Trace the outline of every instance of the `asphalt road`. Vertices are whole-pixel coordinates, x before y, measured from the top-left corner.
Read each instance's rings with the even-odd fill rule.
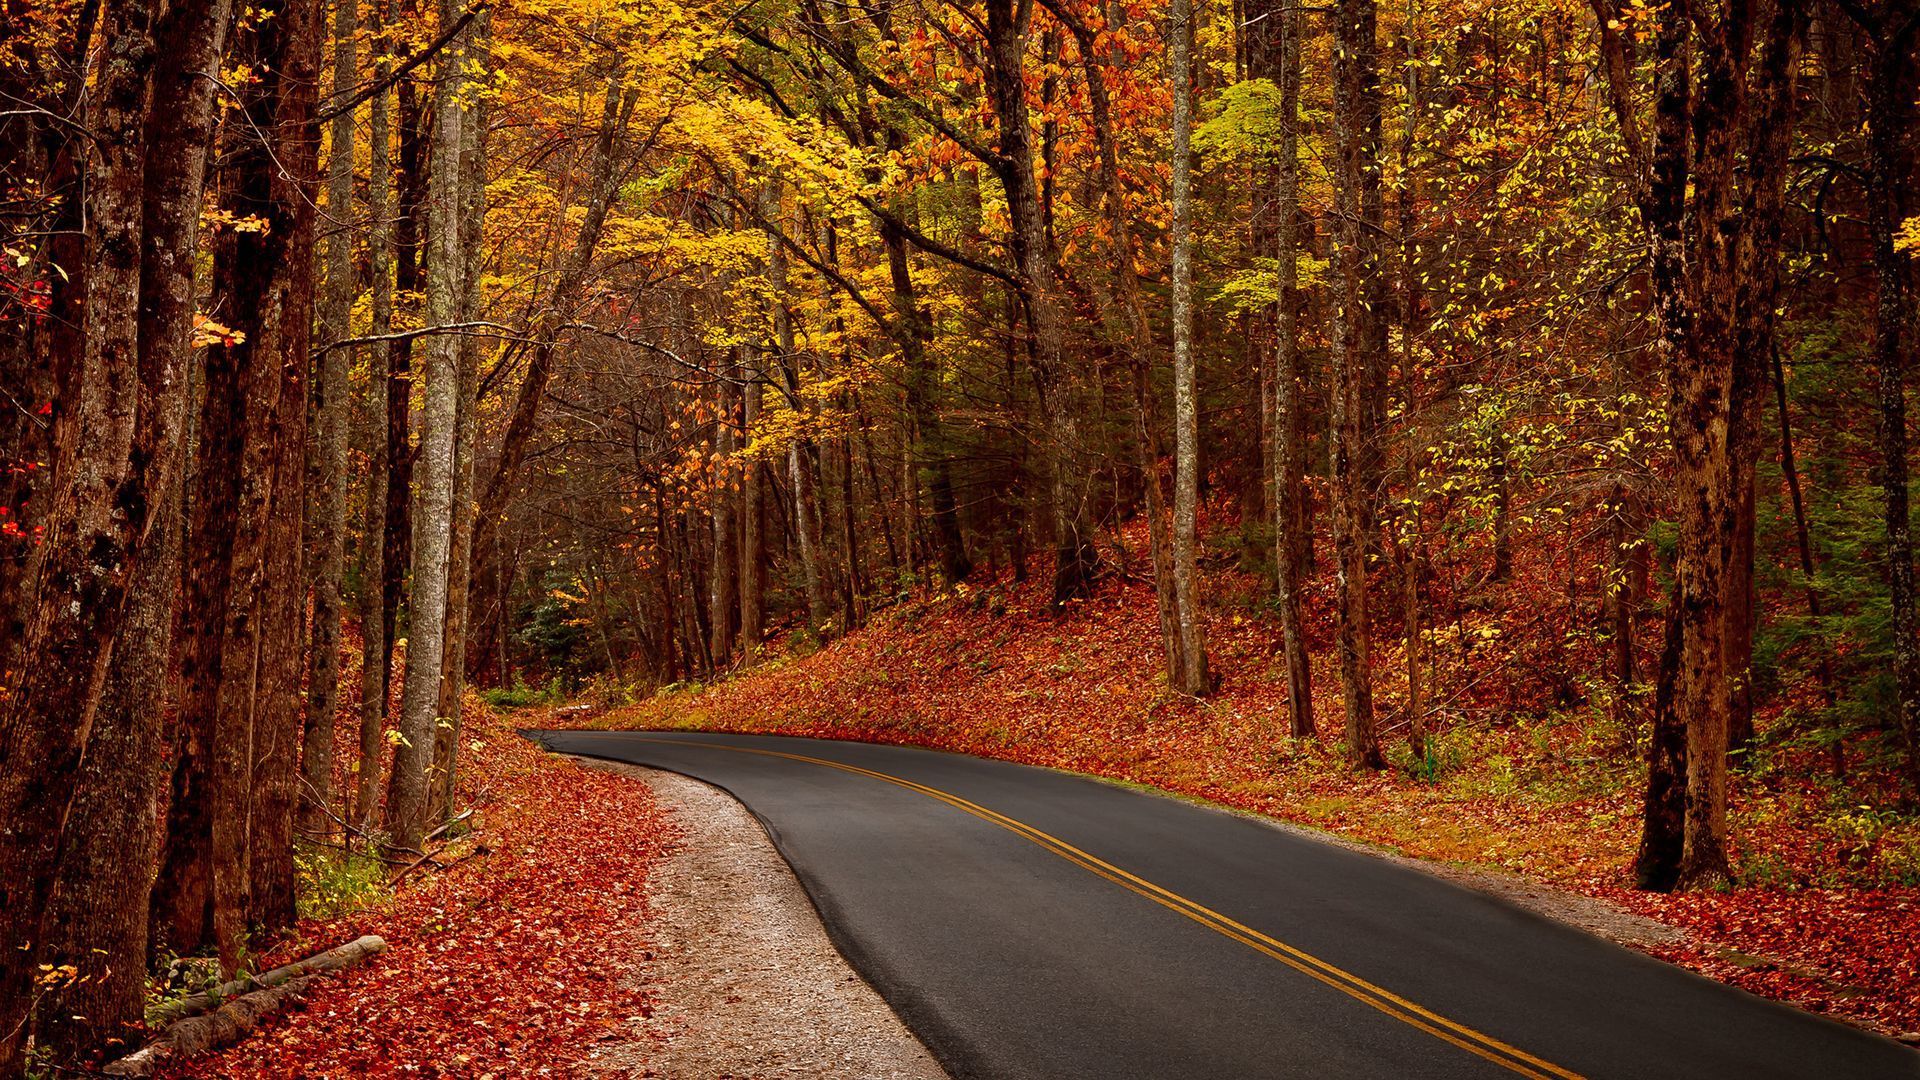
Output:
[[[815,740],[699,733],[528,732],[552,750],[647,765],[689,775],[730,791],[759,818],[812,897],[836,945],[956,1077],[1199,1080],[1203,1078],[1789,1078],[1920,1077],[1920,1053],[1723,986],[1415,870],[1228,814],[1053,771],[918,749]]]

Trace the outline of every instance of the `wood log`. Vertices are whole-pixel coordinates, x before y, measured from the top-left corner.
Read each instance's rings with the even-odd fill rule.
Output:
[[[131,1055],[110,1064],[102,1071],[109,1076],[147,1077],[163,1063],[175,1057],[188,1057],[237,1042],[256,1027],[261,1017],[304,993],[307,987],[319,975],[311,974],[298,977],[227,1000],[210,1014],[187,1017],[172,1024],[159,1039]]]
[[[379,936],[367,935],[319,954],[269,971],[258,976],[231,981],[219,987],[172,1002],[154,1012],[154,1023],[168,1025],[158,1038],[136,1052],[106,1066],[105,1076],[149,1077],[164,1062],[172,1058],[190,1056],[232,1044],[253,1030],[262,1016],[301,996],[313,980],[325,973],[344,969],[384,950],[387,944]]]
[[[349,967],[384,950],[387,943],[376,935],[365,935],[343,945],[255,976],[246,976],[160,1006],[148,1012],[149,1023],[155,1027],[163,1027],[183,1018],[204,1013],[232,997],[258,989],[273,987],[298,977]]]

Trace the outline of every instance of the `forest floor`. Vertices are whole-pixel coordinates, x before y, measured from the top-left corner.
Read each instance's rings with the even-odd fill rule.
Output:
[[[1290,738],[1275,621],[1264,614],[1254,575],[1221,569],[1209,573],[1209,643],[1219,691],[1203,703],[1168,695],[1159,673],[1151,584],[1119,577],[1063,614],[1048,608],[1042,581],[1009,581],[912,597],[873,614],[866,626],[816,651],[770,648],[766,662],[709,686],[673,686],[635,704],[569,712],[558,719],[576,726],[744,731],[911,744],[1076,771],[1311,826],[1401,855],[1508,875],[1601,900],[1685,931],[1676,940],[1639,942],[1643,950],[1751,991],[1911,1040],[1920,1034],[1920,834],[1912,819],[1868,809],[1860,792],[1797,757],[1756,755],[1734,784],[1732,819],[1741,886],[1728,892],[1660,896],[1634,890],[1629,868],[1638,833],[1640,767],[1632,737],[1602,708],[1499,702],[1459,710],[1417,762],[1397,744],[1391,691],[1383,695],[1392,769],[1359,775],[1344,767],[1330,730],[1341,723],[1331,648],[1315,649],[1319,740]],[[1517,645],[1481,659],[1495,672],[1536,664]],[[1398,675],[1389,641],[1375,652],[1382,685]]]
[[[642,1043],[657,998],[643,970],[652,913],[647,881],[676,844],[676,826],[647,786],[547,754],[516,735],[506,716],[470,701],[457,804],[474,809],[471,826],[436,856],[445,869],[417,869],[392,893],[378,882],[385,869],[310,856],[301,859],[303,917],[292,936],[279,942],[254,965],[259,971],[371,933],[388,941],[386,952],[340,975],[316,980],[303,1001],[267,1017],[247,1039],[224,1051],[172,1064],[162,1076],[247,1078],[423,1076],[489,1078],[577,1074],[597,1046]]]

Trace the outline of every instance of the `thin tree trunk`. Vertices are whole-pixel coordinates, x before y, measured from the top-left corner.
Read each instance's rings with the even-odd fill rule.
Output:
[[[913,434],[912,454],[919,487],[927,490],[935,544],[943,576],[949,583],[963,580],[972,574],[973,564],[967,553],[959,521],[953,485],[948,438],[934,398],[939,376],[925,350],[934,332],[922,313],[910,269],[904,235],[881,221],[881,232],[887,255],[897,327],[895,337],[903,351],[906,373],[906,398]],[[889,146],[898,150],[899,133],[889,130]]]
[[[858,528],[853,446],[851,437],[842,437],[839,441],[841,452],[840,483],[842,502],[843,541],[846,555],[847,573],[844,591],[844,617],[847,628],[852,629],[861,624],[863,602],[868,593],[868,586],[863,573]],[[842,395],[841,408],[846,408],[846,395]]]
[[[364,831],[371,828],[376,815],[384,743],[381,737],[387,714],[390,646],[384,588],[389,474],[389,399],[391,392],[388,367],[390,350],[377,344],[367,350],[369,372],[365,416],[368,463],[365,487],[360,574],[360,618],[363,643],[355,790],[349,820]],[[368,212],[371,228],[368,240],[371,283],[370,335],[376,337],[392,332],[393,254],[389,109],[390,93],[383,90],[371,98]],[[375,80],[384,80],[389,72],[391,0],[375,0]]]
[[[736,461],[735,412],[729,386],[722,381],[717,389],[721,399],[718,418],[715,423],[714,474],[710,523],[712,535],[709,601],[710,605],[711,649],[717,661],[724,663],[733,653],[732,626],[739,602],[738,587],[739,556],[735,546],[736,534],[733,512],[738,484],[739,465]]]
[[[325,29],[323,0],[287,0],[274,46],[280,70],[276,90],[269,191],[278,225],[286,230],[286,248],[276,270],[280,307],[276,362],[282,377],[274,431],[273,483],[260,600],[259,680],[253,695],[254,754],[250,781],[254,797],[247,838],[247,916],[252,928],[271,938],[295,922],[293,838],[299,786],[303,710],[300,703],[306,639],[305,551],[301,542],[306,509],[308,392],[315,300],[314,242],[319,173],[319,127],[315,118]]]
[[[1335,280],[1337,289],[1331,418],[1336,574],[1339,585],[1340,661],[1345,702],[1347,758],[1354,767],[1383,768],[1375,728],[1367,603],[1368,491],[1365,473],[1365,395],[1376,360],[1369,352],[1376,337],[1369,322],[1381,314],[1369,301],[1379,267],[1366,232],[1379,229],[1378,218],[1367,218],[1369,189],[1378,186],[1377,135],[1380,109],[1377,81],[1375,0],[1338,0],[1335,7],[1334,122],[1335,150]]]
[[[1909,17],[1897,32],[1889,9],[1879,26],[1869,27],[1868,72],[1864,82],[1869,153],[1868,194],[1875,277],[1875,301],[1873,351],[1880,378],[1881,485],[1883,489],[1887,572],[1892,618],[1893,664],[1897,698],[1897,731],[1906,748],[1910,775],[1920,782],[1920,612],[1916,611],[1914,560],[1909,503],[1905,387],[1906,361],[1903,338],[1913,319],[1902,257],[1895,247],[1895,235],[1903,219],[1901,165],[1908,102],[1901,101],[1902,75],[1916,19]]]
[[[1624,723],[1631,715],[1638,679],[1635,637],[1635,614],[1644,594],[1647,557],[1643,518],[1638,496],[1630,490],[1625,480],[1616,481],[1607,501],[1609,557],[1608,580],[1604,595],[1605,623],[1609,646],[1608,677],[1615,698],[1614,715]]]
[[[828,633],[832,617],[825,584],[817,497],[806,437],[796,437],[788,446],[787,464],[794,505],[794,532],[799,550],[810,629],[819,636]],[[766,268],[769,284],[773,294],[772,317],[777,352],[775,360],[784,375],[788,395],[796,412],[804,410],[794,352],[795,339],[788,299],[786,250],[775,232],[769,230]],[[780,195],[777,183],[769,183],[760,191],[761,217],[771,224],[780,220]]]
[[[1775,396],[1781,455],[1781,468],[1788,487],[1794,521],[1796,545],[1805,600],[1810,618],[1818,625],[1825,616],[1818,584],[1810,530],[1792,432],[1783,364],[1777,345],[1771,351],[1772,380]],[[1823,642],[1820,646],[1816,675],[1825,702],[1830,708],[1835,700],[1832,666],[1828,648]]]
[[[741,534],[739,578],[741,645],[743,664],[750,666],[758,659],[763,640],[765,564],[762,462],[750,455],[744,462],[741,480]],[[743,382],[742,430],[749,442],[753,439],[761,408],[764,375],[751,361]]]
[[[1489,476],[1493,490],[1493,558],[1489,581],[1502,584],[1509,582],[1512,575],[1512,501],[1508,438],[1504,430],[1495,430],[1489,441],[1490,466]]]
[[[411,502],[415,453],[411,440],[414,378],[412,339],[404,338],[391,343],[388,356],[387,443],[388,478],[386,484],[382,563],[382,636],[386,649],[377,667],[382,679],[380,702],[392,698],[392,658],[405,631],[399,619],[406,602],[406,581],[411,555]],[[401,80],[397,93],[399,180],[393,228],[393,295],[409,305],[420,290],[422,216],[426,201],[425,110],[421,108],[419,88],[412,78]],[[416,0],[403,0],[400,17],[392,23],[396,31],[416,13]]]
[[[1405,106],[1398,156],[1397,222],[1399,233],[1397,264],[1400,277],[1401,369],[1406,436],[1405,485],[1406,514],[1402,547],[1403,626],[1407,689],[1405,702],[1408,744],[1414,760],[1424,766],[1428,757],[1423,678],[1421,585],[1423,494],[1420,484],[1422,458],[1426,451],[1418,426],[1420,379],[1414,350],[1423,299],[1415,259],[1418,222],[1415,209],[1416,183],[1412,165],[1421,107],[1421,88],[1415,35],[1421,24],[1417,0],[1407,0],[1401,35],[1405,68]]]
[[[1267,18],[1278,19],[1280,104],[1282,115],[1274,191],[1275,253],[1279,274],[1275,315],[1274,402],[1274,507],[1276,598],[1282,629],[1282,648],[1287,675],[1291,734],[1296,738],[1313,738],[1316,733],[1303,604],[1310,541],[1307,537],[1305,444],[1307,371],[1300,343],[1299,315],[1301,299],[1298,283],[1299,181],[1299,108],[1303,24],[1299,12],[1289,8],[1272,12]]]
[[[1125,324],[1126,357],[1132,394],[1132,443],[1144,494],[1158,620],[1168,685],[1181,690],[1193,683],[1186,673],[1181,628],[1180,602],[1174,579],[1173,538],[1161,465],[1161,447],[1155,431],[1151,364],[1156,349],[1139,284],[1139,251],[1119,174],[1118,156],[1106,70],[1097,34],[1062,4],[1048,7],[1075,35],[1087,80],[1090,111],[1097,146],[1102,208],[1113,263],[1114,285]]]
[[[389,782],[385,820],[390,844],[395,850],[417,850],[431,815],[433,751],[440,720],[438,710],[447,606],[459,389],[459,339],[449,334],[429,337],[423,356],[423,400],[412,519],[412,590],[398,741]],[[434,103],[435,119],[427,237],[427,325],[455,322],[463,290],[459,220],[459,192],[462,113],[459,103],[461,56],[456,48],[444,55]],[[458,16],[454,6],[443,1],[440,14],[443,27]]]
[[[431,805],[441,818],[452,818],[466,684],[465,653],[471,616],[469,609],[472,545],[476,513],[474,495],[479,372],[483,338],[460,337],[454,486],[451,513],[447,611],[443,633],[443,661],[437,712],[441,722],[436,730]],[[488,120],[487,96],[481,94],[475,101],[463,104],[459,189],[460,292],[457,321],[470,321],[477,306],[486,210],[486,140]],[[461,57],[469,73],[484,72],[490,62],[491,11],[483,11],[472,21]]]
[[[310,835],[325,835],[330,825],[333,731],[339,696],[340,655],[339,635],[343,614],[342,581],[345,565],[346,502],[345,485],[351,407],[348,380],[351,355],[346,348],[328,348],[320,359],[313,387],[314,440],[309,530],[314,556],[312,640],[304,737],[301,758],[302,798],[298,821],[299,830]],[[325,249],[326,280],[318,311],[320,343],[326,347],[351,335],[350,314],[356,288],[354,277],[352,213],[355,131],[353,110],[344,110],[332,120],[327,175],[327,208],[331,221]],[[333,86],[335,95],[350,91],[357,78],[357,0],[335,0],[333,27]]]
[[[1192,131],[1191,0],[1172,0],[1169,27],[1173,90],[1172,145],[1172,297],[1175,422],[1175,490],[1173,524],[1173,574],[1177,600],[1182,682],[1175,688],[1192,696],[1210,691],[1204,628],[1199,610],[1199,587],[1197,566],[1198,526],[1199,438],[1195,367],[1192,344],[1191,253],[1192,243],[1191,146]]]
[[[1080,435],[1064,353],[1065,317],[1061,309],[1046,220],[1036,177],[1026,92],[1024,57],[1031,7],[1008,0],[989,0],[986,6],[987,73],[999,140],[998,154],[992,165],[1002,181],[1013,229],[1011,239],[1030,319],[1032,360],[1041,417],[1047,429],[1047,468],[1056,560],[1052,597],[1057,606],[1090,592],[1098,561],[1086,510],[1086,494],[1078,466]]]
[[[1642,834],[1634,866],[1637,886],[1646,890],[1668,892],[1678,883],[1685,828],[1687,760],[1686,721],[1677,712],[1676,691],[1682,644],[1678,588],[1669,592],[1665,632],[1653,696],[1647,756],[1648,772],[1644,796]]]
[[[1793,0],[1779,0],[1770,13],[1773,24],[1752,77],[1751,96],[1755,98],[1744,160],[1745,203],[1740,214],[1743,228],[1736,254],[1736,353],[1728,437],[1732,471],[1733,529],[1727,560],[1727,673],[1729,680],[1729,749],[1743,754],[1754,738],[1753,656],[1757,601],[1754,568],[1756,520],[1755,470],[1762,451],[1764,412],[1775,333],[1786,209],[1786,184],[1797,106],[1797,85],[1806,15]]]

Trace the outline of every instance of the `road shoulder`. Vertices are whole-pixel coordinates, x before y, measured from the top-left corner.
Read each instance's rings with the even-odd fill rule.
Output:
[[[653,907],[649,954],[635,958],[634,968],[658,1003],[636,1041],[605,1046],[594,1054],[594,1064],[606,1074],[651,1077],[859,1078],[875,1080],[938,1080],[946,1075],[923,1045],[835,950],[806,894],[757,821],[732,797],[709,785],[665,771],[579,758],[587,766],[627,776],[647,785],[674,820],[680,839],[676,849],[656,867],[650,885]]]

